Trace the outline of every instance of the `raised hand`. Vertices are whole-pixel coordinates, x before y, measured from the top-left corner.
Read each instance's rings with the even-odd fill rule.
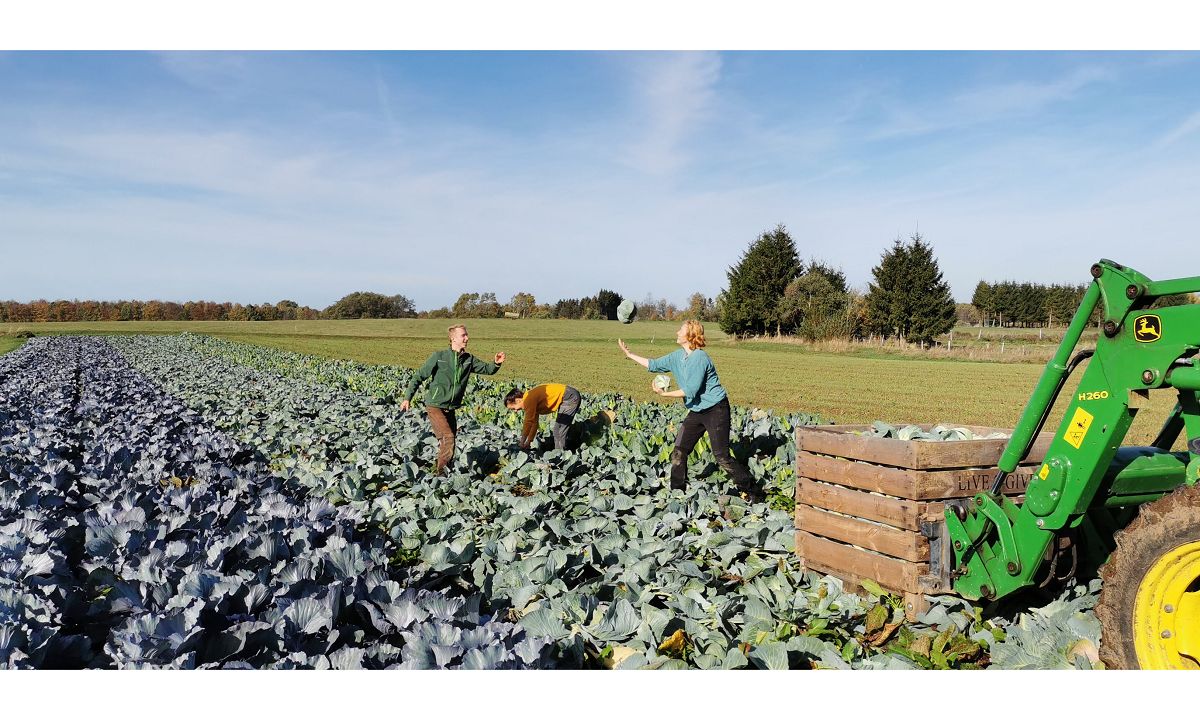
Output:
[[[505,352],[500,352],[495,355],[494,363],[498,365],[503,364],[506,358]]]

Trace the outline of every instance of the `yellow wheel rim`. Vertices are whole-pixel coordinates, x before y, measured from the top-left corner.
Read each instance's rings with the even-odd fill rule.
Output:
[[[1135,649],[1140,667],[1148,669],[1200,669],[1200,540],[1178,546],[1161,556],[1147,572],[1139,586],[1135,601],[1133,623]]]

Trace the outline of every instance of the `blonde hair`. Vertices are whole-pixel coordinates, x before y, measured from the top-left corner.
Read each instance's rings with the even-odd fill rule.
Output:
[[[448,335],[452,337],[455,330],[461,329],[465,331],[465,325],[461,324],[456,324],[458,325],[453,325],[448,328]]]
[[[704,348],[706,344],[703,325],[699,321],[690,319],[683,322],[686,342],[694,349]]]

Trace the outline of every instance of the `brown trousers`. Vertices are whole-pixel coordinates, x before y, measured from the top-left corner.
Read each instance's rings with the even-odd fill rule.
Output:
[[[445,475],[448,467],[452,463],[454,454],[455,437],[457,430],[457,424],[454,410],[438,408],[426,405],[426,410],[435,435],[439,443],[439,449],[436,470],[436,475]]]

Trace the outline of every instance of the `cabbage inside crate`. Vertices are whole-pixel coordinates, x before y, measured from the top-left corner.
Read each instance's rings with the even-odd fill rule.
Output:
[[[904,597],[906,611],[911,620],[930,606],[924,595],[953,594],[953,589],[940,580],[939,566],[949,561],[949,551],[937,540],[947,502],[968,498],[989,488],[1008,439],[934,441],[893,439],[859,434],[872,427],[863,425],[801,427],[797,429],[796,550],[807,568],[838,576],[853,587],[868,579]],[[1006,479],[1002,492],[1020,501],[1053,436],[1044,432],[1036,441],[1020,467]],[[964,426],[978,436],[1012,431],[988,427]]]

